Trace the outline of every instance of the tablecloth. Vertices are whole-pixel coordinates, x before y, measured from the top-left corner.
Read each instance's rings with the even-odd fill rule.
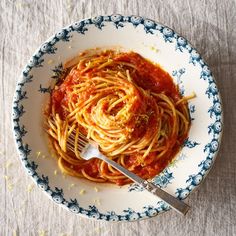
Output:
[[[51,235],[80,235],[84,236],[101,235],[113,236],[128,235],[162,236],[166,235],[183,236],[194,235],[221,236],[229,236],[236,235],[236,106],[236,5],[234,0],[223,1],[219,0],[198,1],[190,0],[116,0],[84,0],[26,1],[0,0],[0,107],[0,235],[38,235],[42,236]],[[214,165],[209,174],[198,190],[192,193],[186,201],[191,206],[191,210],[184,218],[173,211],[168,212],[151,219],[128,223],[124,222],[112,223],[87,219],[75,215],[59,207],[43,194],[41,190],[33,185],[32,181],[25,173],[17,154],[11,130],[11,105],[16,82],[20,74],[21,70],[37,47],[60,28],[80,19],[98,15],[107,15],[114,13],[118,13],[126,15],[139,15],[153,19],[174,29],[189,40],[192,44],[202,55],[209,65],[215,77],[222,96],[224,112],[224,133],[220,150]]]

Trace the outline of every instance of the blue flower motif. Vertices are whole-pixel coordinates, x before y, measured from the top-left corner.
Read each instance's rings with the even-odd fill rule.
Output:
[[[18,84],[22,86],[26,83],[32,82],[32,80],[33,76],[28,74],[28,73],[23,72],[23,76],[22,81]]]
[[[208,127],[208,132],[209,134],[212,133],[215,135],[216,134],[220,134],[222,130],[222,123],[220,121],[216,121],[216,122],[212,124],[209,126]]]
[[[37,184],[42,190],[46,191],[49,187],[48,185],[49,181],[47,176],[42,175],[42,177],[37,180]]]
[[[129,185],[128,190],[129,192],[133,191],[137,191],[140,192],[144,190],[144,188],[140,185],[136,183],[133,183]]]
[[[42,58],[35,55],[30,59],[29,64],[29,66],[34,67],[42,67],[42,62],[43,64],[44,59],[42,59]]]
[[[56,67],[52,70],[54,73],[54,74],[51,78],[56,80],[56,84],[59,80],[63,79],[66,74],[67,70],[68,69],[64,69],[62,63],[58,64],[60,65],[54,66]]]
[[[172,73],[173,76],[177,78],[177,84],[179,88],[180,94],[183,96],[185,92],[185,87],[184,89],[183,81],[181,79],[182,75],[185,73],[186,69],[185,68],[181,68],[178,70],[174,70]]]
[[[80,208],[76,205],[71,204],[68,208],[69,208],[70,211],[76,214],[78,214],[80,210]]]
[[[30,153],[31,151],[31,150],[28,145],[29,144],[22,144],[22,143],[18,146],[19,152],[20,150],[20,155],[22,159],[26,159]],[[30,164],[29,166],[31,166]]]
[[[100,214],[97,208],[95,207],[97,206],[89,206],[90,211],[89,212],[88,216],[95,219],[99,219],[100,218]]]
[[[25,126],[23,124],[22,126],[18,125],[19,126],[14,126],[15,136],[17,141],[21,140],[23,136],[26,136],[24,135],[28,132],[25,130]]]
[[[214,153],[218,150],[219,146],[219,141],[217,139],[213,138],[211,142],[206,145],[204,149],[204,152],[208,152],[207,151],[212,154],[213,153]]]
[[[51,93],[52,90],[51,86],[45,88],[41,86],[43,85],[40,84],[40,87],[38,91],[41,93]]]
[[[191,183],[189,184],[195,186],[199,185],[202,180],[203,177],[202,174],[198,173],[200,174],[192,175],[190,175],[187,181],[185,182],[187,183]]]
[[[56,41],[62,40],[63,41],[69,41],[70,37],[71,37],[73,36],[69,36],[70,31],[66,29],[63,29],[55,35]]]
[[[218,117],[219,119],[222,112],[222,110],[221,103],[219,101],[215,101],[213,106],[209,108],[211,109],[208,110],[208,113],[210,113],[210,118],[214,117],[213,116],[213,114],[218,121]]]
[[[14,102],[13,109],[13,121],[19,121],[19,118],[23,115],[24,111],[25,113],[23,105],[19,105],[15,103]]]
[[[145,19],[144,22],[144,31],[145,29],[146,33],[150,33],[153,34],[154,33],[153,30],[155,29],[156,25],[157,24],[153,21],[149,19]]]
[[[104,25],[103,20],[103,16],[95,16],[97,17],[93,17],[91,20],[92,22],[97,28],[102,29],[102,28]]]
[[[160,201],[158,202],[157,203],[156,208],[158,212],[160,212],[165,211],[170,209],[170,205],[169,207],[165,202],[161,201]]]
[[[28,174],[32,176],[36,174],[36,170],[38,166],[39,165],[37,165],[33,162],[29,163],[31,162],[27,162],[25,165],[26,170]]]
[[[196,109],[195,105],[191,104],[190,103],[189,109],[191,113],[195,113]]]
[[[119,14],[115,14],[117,15],[111,15],[111,20],[115,25],[117,29],[120,27],[124,27],[123,23],[120,22],[123,22],[123,16]]]
[[[196,110],[196,106],[192,104],[191,105],[190,103],[189,108],[190,113],[194,113]]]
[[[183,50],[187,45],[187,40],[186,39],[182,37],[178,37],[177,40],[176,46],[176,50],[178,50],[182,52],[183,52]]]
[[[143,208],[147,211],[145,211],[146,215],[152,217],[156,215],[157,215],[158,212],[157,211],[153,206],[148,206]]]
[[[23,74],[28,74],[32,68],[31,66],[27,65],[26,66],[23,71]]]
[[[53,193],[52,196],[53,201],[57,203],[57,204],[61,204],[64,200],[63,196],[62,196],[59,194]]]
[[[71,25],[71,29],[79,33],[84,34],[86,33],[84,32],[88,30],[85,26],[85,25],[84,21],[78,21],[80,22],[75,22],[75,23]]]
[[[164,27],[162,31],[164,40],[167,42],[172,42],[174,37],[174,31],[171,29],[167,27]]]
[[[142,23],[143,19],[142,17],[136,16],[131,16],[130,20],[132,24],[136,27],[140,24]]]
[[[129,221],[139,220],[138,219],[140,218],[140,214],[136,212],[130,208],[129,208],[126,210],[123,211],[125,212],[127,216]]]
[[[210,169],[212,162],[213,161],[209,158],[207,158],[207,159],[203,161],[198,165],[201,169],[201,173],[204,174]]]
[[[138,220],[140,217],[138,213],[134,212],[129,215],[129,220],[132,221]]]
[[[58,189],[56,186],[55,191],[56,192],[52,192],[51,196],[53,200],[54,201],[59,204],[63,202],[64,201],[63,194],[64,196],[63,191],[62,189]]]
[[[192,104],[189,103],[189,110],[191,118],[192,121],[196,119],[194,118],[193,115],[196,111],[196,106]]]
[[[211,72],[208,66],[206,65],[204,66],[203,66],[200,77],[201,78],[205,80],[210,76],[211,76]]]
[[[43,44],[40,49],[41,51],[41,52],[49,54],[54,54],[57,49],[58,48],[56,48],[49,42],[47,42]]]
[[[189,194],[190,192],[188,188],[184,189],[180,188],[178,188],[176,192],[176,196],[181,200],[185,199]]]
[[[161,174],[155,177],[154,178],[152,182],[156,185],[162,188],[168,187],[167,186],[168,184],[172,182],[171,181],[173,178],[174,180],[173,173],[169,172],[168,168],[167,170],[166,168]]]
[[[195,50],[194,49],[191,51],[189,63],[193,63],[191,64],[196,65],[196,63],[200,61],[201,58],[200,57],[199,53]]]
[[[214,97],[214,96],[218,95],[218,90],[215,83],[212,82],[212,84],[211,82],[207,89],[205,93],[208,95],[208,98]]]
[[[28,93],[26,91],[22,91],[22,89],[17,89],[15,95],[15,99],[19,100],[18,101],[28,98],[26,95]]]
[[[117,23],[123,20],[123,16],[119,14],[115,14],[117,15],[111,15],[111,21],[115,23]]]
[[[172,73],[172,75],[178,78],[182,78],[181,77],[186,71],[186,69],[185,68],[181,68],[178,70],[174,70]]]
[[[71,200],[68,204],[68,207],[70,211],[76,214],[78,214],[80,212],[80,208],[78,203],[76,199],[72,200],[71,198]]]
[[[198,145],[201,143],[197,143],[199,142],[189,140],[189,138],[187,138],[184,143],[184,146],[189,148],[193,148]]]
[[[216,152],[217,151],[219,147],[219,143],[218,140],[213,139],[210,146],[210,149],[212,152]]]
[[[14,135],[17,142],[23,141],[22,140],[22,136],[21,132],[20,132],[16,129],[19,129],[18,126],[15,126],[14,129],[15,134]]]
[[[119,216],[113,211],[109,212],[108,213],[108,217],[109,221],[113,221],[114,222],[119,221]]]

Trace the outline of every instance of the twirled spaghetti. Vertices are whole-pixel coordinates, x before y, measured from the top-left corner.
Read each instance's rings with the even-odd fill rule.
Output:
[[[59,167],[66,173],[73,176],[81,177],[98,182],[113,182],[120,185],[130,182],[125,176],[104,162],[96,158],[88,161],[82,159],[76,149],[73,153],[67,149],[66,143],[69,136],[73,131],[78,135],[80,131],[90,139],[98,143],[102,152],[107,156],[144,179],[148,179],[160,173],[173,159],[188,135],[190,120],[187,105],[188,96],[182,98],[170,75],[158,66],[145,59],[135,52],[117,52],[109,50],[96,53],[89,50],[64,65],[68,68],[66,76],[60,79],[52,92],[47,118],[47,131],[50,135],[54,148],[58,156]]]

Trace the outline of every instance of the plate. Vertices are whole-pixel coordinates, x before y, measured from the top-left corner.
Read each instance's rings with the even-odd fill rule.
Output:
[[[113,221],[132,221],[152,217],[169,209],[168,205],[156,197],[134,184],[119,187],[111,184],[101,184],[90,182],[86,180],[63,175],[58,169],[56,159],[50,154],[48,143],[43,126],[43,108],[49,97],[53,82],[63,73],[62,63],[87,49],[99,47],[104,48],[122,48],[126,50],[132,50],[159,64],[171,75],[178,86],[182,95],[189,95],[194,91],[197,97],[189,102],[189,107],[192,123],[189,136],[174,161],[160,174],[152,179],[152,182],[174,196],[182,200],[188,197],[191,192],[200,184],[212,166],[219,148],[221,138],[223,121],[221,99],[214,78],[209,68],[197,51],[193,48],[187,40],[168,27],[148,19],[137,16],[110,15],[112,16],[99,16],[89,19],[85,19],[74,23],[64,28],[49,39],[38,48],[25,67],[17,84],[13,104],[13,131],[20,159],[26,171],[47,196],[57,204],[77,214],[91,218]]]

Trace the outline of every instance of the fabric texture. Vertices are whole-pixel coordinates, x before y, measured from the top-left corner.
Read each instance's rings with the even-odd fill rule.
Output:
[[[135,235],[157,235],[161,236],[168,235],[182,236],[203,235],[211,236],[222,235],[227,236],[236,235],[236,136],[236,108],[235,104],[236,92],[236,6],[234,0],[223,1],[219,0],[200,1],[188,0],[152,0],[148,1],[142,0],[70,0],[47,1],[1,0],[0,5],[0,74],[1,78],[0,85],[0,179],[0,235],[65,235],[102,235],[106,236]],[[75,215],[59,207],[46,197],[40,189],[34,186],[32,181],[24,171],[17,154],[11,130],[11,106],[16,82],[23,67],[38,46],[59,29],[77,20],[91,16],[112,14],[119,13],[125,15],[139,15],[153,19],[172,28],[189,40],[192,44],[202,55],[212,70],[221,93],[224,111],[224,132],[220,151],[213,167],[206,179],[198,189],[190,195],[186,201],[192,208],[185,218],[172,211],[160,215],[154,218],[137,222],[127,223],[111,223],[86,219]]]

